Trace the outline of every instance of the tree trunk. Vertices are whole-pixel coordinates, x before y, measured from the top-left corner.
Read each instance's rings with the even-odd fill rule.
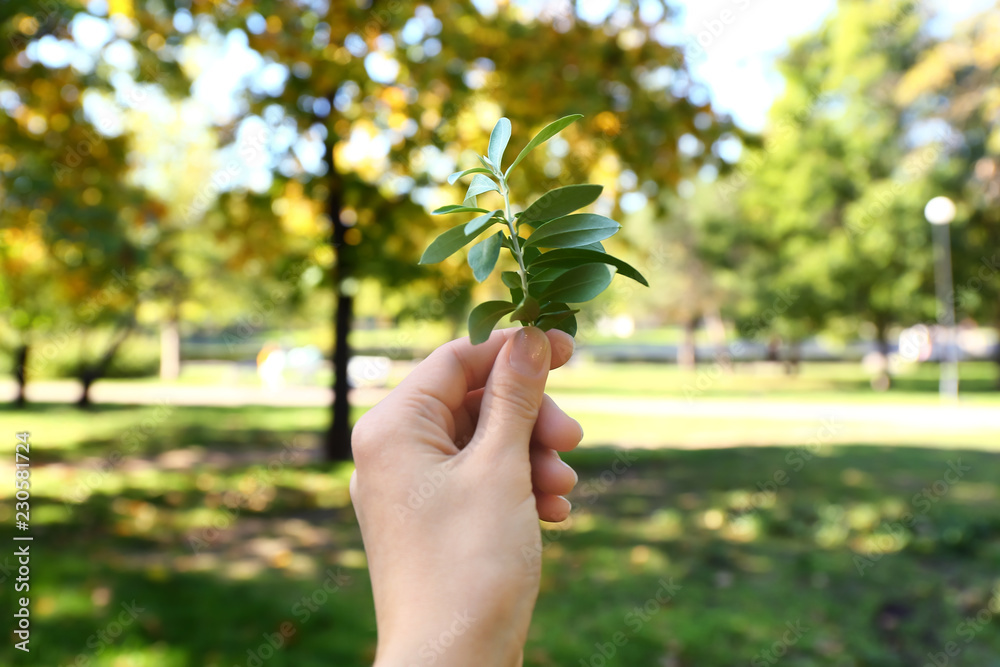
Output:
[[[352,459],[349,390],[347,368],[350,357],[349,337],[353,315],[353,296],[341,293],[337,297],[337,308],[335,316],[335,346],[333,355],[334,375],[334,399],[331,424],[326,443],[326,458],[331,461],[346,461]]]
[[[785,369],[786,375],[797,375],[801,368],[801,343],[795,340],[788,343],[788,357],[785,363]]]
[[[92,405],[90,398],[90,391],[93,383],[99,378],[89,369],[85,371],[82,371],[78,379],[81,383],[82,391],[81,395],[75,406],[82,409],[89,409]]]
[[[780,351],[781,341],[780,337],[772,336],[768,342],[765,360],[769,362],[780,362]]]
[[[888,359],[890,351],[890,344],[888,338],[887,326],[881,325],[877,325],[877,345],[879,354],[882,356],[886,363],[886,367],[888,367]]]
[[[332,272],[332,282],[336,297],[336,310],[334,316],[334,346],[333,355],[334,377],[333,387],[334,395],[330,427],[327,432],[324,448],[325,458],[330,461],[346,461],[352,459],[349,390],[347,370],[350,354],[348,338],[351,330],[353,315],[353,290],[346,290],[345,282],[350,276],[349,251],[344,242],[346,227],[341,219],[343,185],[341,176],[337,173],[333,154],[336,138],[330,129],[327,150],[327,155],[330,177],[327,213],[332,225],[331,242],[336,260]]]
[[[876,323],[876,335],[877,347],[880,358],[880,368],[877,374],[871,381],[872,387],[878,391],[884,391],[889,389],[891,385],[891,376],[889,368],[889,358],[890,346],[888,338],[888,325]]]
[[[161,352],[160,365],[160,381],[174,381],[179,377],[180,367],[180,342],[178,314],[175,308],[166,322],[161,324],[160,347]]]
[[[726,327],[718,307],[713,307],[706,312],[705,317],[705,327],[712,345],[715,350],[715,360],[723,370],[732,372],[732,359],[727,345],[726,334]]]
[[[82,362],[78,378],[82,386],[82,393],[76,404],[77,408],[86,409],[91,407],[90,392],[93,383],[105,376],[106,372],[118,350],[131,333],[135,325],[134,318],[124,327],[112,341],[105,353],[92,366]]]
[[[30,347],[28,343],[23,343],[17,349],[15,353],[15,376],[18,387],[17,395],[14,402],[15,407],[20,408],[24,408],[27,402],[26,393],[27,369]]]
[[[679,367],[688,370],[695,370],[697,361],[696,341],[695,339],[698,319],[695,316],[685,321],[683,337],[677,351],[677,362]]]

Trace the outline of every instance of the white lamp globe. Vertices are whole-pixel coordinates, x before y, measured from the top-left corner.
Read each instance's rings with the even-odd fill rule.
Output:
[[[925,216],[929,223],[937,225],[945,225],[950,223],[954,220],[956,212],[956,206],[950,199],[944,196],[938,196],[930,200],[926,205],[924,210]]]

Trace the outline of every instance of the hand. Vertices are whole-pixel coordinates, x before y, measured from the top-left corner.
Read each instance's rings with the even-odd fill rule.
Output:
[[[560,410],[543,392],[549,369],[563,365],[573,353],[573,339],[563,332],[529,328],[495,331],[488,341],[473,347],[466,338],[443,345],[422,362],[398,387],[359,420],[352,435],[356,469],[350,486],[368,557],[379,635],[376,667],[423,665],[478,667],[519,665],[539,587],[541,538],[538,520],[561,521],[569,515],[571,505],[564,497],[578,481],[575,472],[561,461],[557,452],[573,450],[583,436],[579,424]]]

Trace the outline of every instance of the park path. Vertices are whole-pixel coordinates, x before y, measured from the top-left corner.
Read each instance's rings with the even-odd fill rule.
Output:
[[[596,413],[630,417],[716,418],[818,423],[831,419],[915,428],[947,429],[954,431],[1000,430],[1000,407],[979,405],[899,404],[801,401],[780,399],[656,398],[581,395],[553,392],[553,396],[562,407],[572,413]],[[321,407],[331,405],[333,390],[323,387],[291,386],[275,391],[252,385],[174,385],[170,384],[102,381],[92,387],[92,399],[95,404],[206,406],[236,406],[249,405],[295,407]],[[35,382],[28,386],[29,402],[74,402],[80,395],[80,386],[73,380]],[[374,388],[352,389],[352,404],[371,405],[379,401],[389,390]],[[16,387],[12,380],[0,381],[0,402],[10,402],[15,395]]]

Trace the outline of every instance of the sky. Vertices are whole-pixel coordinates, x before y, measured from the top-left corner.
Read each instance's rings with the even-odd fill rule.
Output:
[[[818,28],[835,7],[835,0],[686,0],[682,3],[684,11],[679,42],[684,45],[693,75],[707,85],[715,108],[731,115],[737,123],[749,130],[760,131],[764,126],[768,110],[783,88],[774,66],[775,59],[784,51],[789,40]]]
[[[681,0],[676,3],[684,10],[677,41],[685,45],[693,75],[707,85],[716,109],[730,114],[738,124],[749,130],[758,131],[764,127],[768,110],[784,87],[773,63],[785,50],[789,40],[817,29],[836,7],[836,0]],[[996,0],[924,0],[924,4],[939,14],[939,20],[927,28],[937,34],[947,34],[956,23],[994,5]],[[578,4],[589,12],[600,11],[600,5],[614,4],[614,0],[587,0]]]
[[[763,130],[769,108],[782,91],[783,83],[773,63],[786,51],[789,40],[817,29],[836,7],[836,0],[670,0],[670,4],[679,10],[680,16],[659,26],[653,32],[666,43],[684,45],[691,73],[706,86],[717,110],[730,114],[738,124],[749,131]],[[578,16],[595,24],[611,17],[620,0],[507,0],[528,14],[537,14],[548,9],[574,6]],[[927,29],[939,35],[947,34],[957,22],[994,5],[995,0],[922,0],[921,4],[939,15],[939,19]],[[642,19],[653,25],[662,19],[662,0],[638,0]],[[496,11],[498,0],[471,0],[487,16]]]

